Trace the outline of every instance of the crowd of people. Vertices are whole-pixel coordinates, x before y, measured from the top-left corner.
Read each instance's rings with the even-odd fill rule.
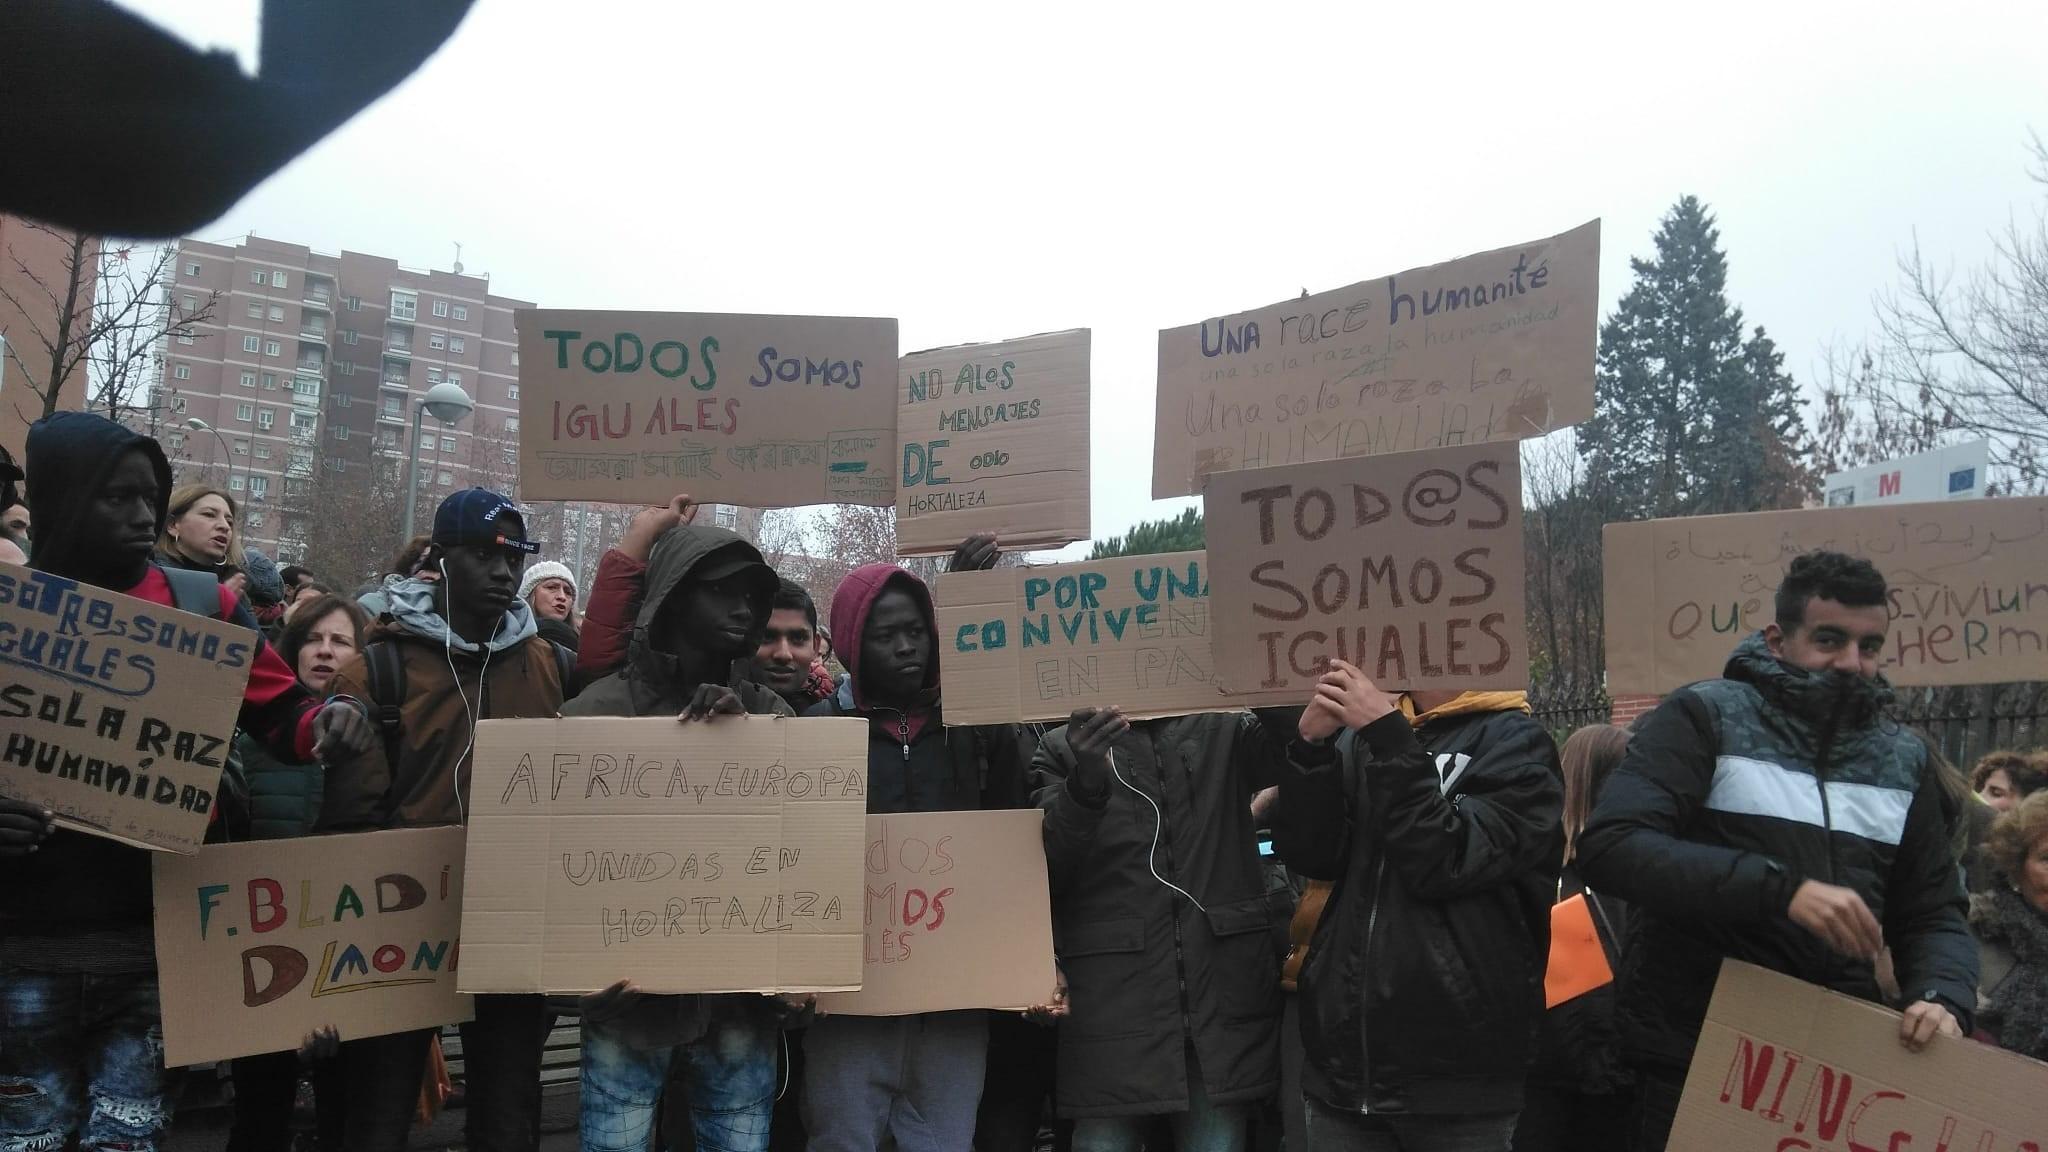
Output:
[[[1966,778],[1893,718],[1879,664],[1889,623],[1884,576],[1867,561],[1824,551],[1796,558],[1776,594],[1774,621],[1735,647],[1722,678],[1679,689],[1631,727],[1591,726],[1556,746],[1520,691],[1390,691],[1338,660],[1296,706],[1140,720],[1104,699],[1057,725],[946,725],[933,597],[924,581],[890,563],[860,566],[830,591],[827,629],[810,590],[781,576],[740,535],[694,522],[688,496],[641,512],[599,562],[590,587],[541,552],[515,502],[480,488],[455,493],[370,585],[276,565],[242,544],[235,498],[211,486],[178,487],[156,442],[92,414],[58,413],[30,429],[24,508],[11,461],[0,469],[0,560],[237,623],[261,635],[210,840],[255,840],[464,822],[477,722],[562,715],[663,716],[705,725],[735,714],[856,717],[868,721],[870,812],[1041,808],[1060,986],[1028,1014],[973,1011],[886,1018],[821,1014],[807,996],[651,994],[625,981],[580,996],[581,1144],[588,1149],[1028,1150],[1051,1117],[1061,1146],[1082,1151],[1662,1149],[1722,958],[1736,958],[1902,1011],[1899,1042],[1913,1050],[1977,1039],[2048,1059],[2048,797],[2041,760],[1994,753]],[[174,1107],[174,1074],[162,1067],[147,852],[64,828],[41,807],[0,795],[0,1148],[156,1148]],[[234,1149],[286,1149],[300,1078],[315,1082],[320,1148],[402,1149],[435,1051],[429,1030],[370,1037],[309,1036],[304,1050],[234,1060]],[[481,995],[463,1034],[469,1148],[534,1149],[539,1141],[543,1043],[567,1004],[537,995]],[[1583,899],[1612,978],[1547,1006],[1554,914]],[[997,541],[975,536],[954,551],[953,571],[994,567]]]

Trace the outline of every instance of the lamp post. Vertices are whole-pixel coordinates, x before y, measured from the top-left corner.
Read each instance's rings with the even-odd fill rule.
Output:
[[[404,547],[413,537],[419,480],[420,438],[423,415],[430,414],[443,424],[451,426],[474,410],[474,402],[459,385],[445,381],[434,385],[415,405],[412,421],[412,438],[408,475],[407,493],[400,546]]]
[[[190,416],[185,423],[190,429],[206,431],[214,435],[222,448],[224,461],[229,480],[228,487],[232,492],[232,480],[234,476],[235,464],[230,446],[224,436],[219,430],[200,418]]]

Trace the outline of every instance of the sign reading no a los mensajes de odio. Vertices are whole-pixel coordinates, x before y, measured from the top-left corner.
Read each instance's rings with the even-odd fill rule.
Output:
[[[29,569],[0,564],[0,795],[45,805],[65,827],[153,849],[192,853],[200,846],[209,823],[258,641],[248,629]]]
[[[1224,686],[1233,691],[1294,691],[1304,700],[1331,657],[1351,661],[1383,688],[1404,690],[1518,688],[1528,681],[1519,449],[1511,442],[1209,475],[1205,491],[1217,667]]]

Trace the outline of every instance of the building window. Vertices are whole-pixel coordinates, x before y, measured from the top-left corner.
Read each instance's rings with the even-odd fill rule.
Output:
[[[429,366],[426,371],[427,379],[429,383],[435,383],[440,381],[442,371],[439,367]]]
[[[259,442],[254,445],[254,455],[256,459],[267,460],[271,458],[271,449],[269,445]]]
[[[509,433],[515,433],[519,431],[520,425],[519,417],[507,417],[504,422],[505,431]]]
[[[455,438],[451,436],[442,436],[440,440],[441,451],[446,452],[452,452],[456,450],[456,445]]]
[[[267,390],[276,390],[278,386],[277,378],[275,374],[271,373],[264,373],[262,377],[262,387]]]
[[[267,498],[268,485],[269,481],[267,477],[261,476],[251,476],[249,480],[249,488],[251,499],[260,501]]]
[[[507,398],[513,401],[517,401],[519,397],[519,385],[513,384],[507,386]]]
[[[453,476],[451,472],[447,470],[440,470],[437,477],[437,482],[439,486],[452,486],[453,480]]]
[[[296,432],[310,432],[315,428],[316,417],[310,413],[292,412],[290,419],[291,427]]]
[[[190,315],[198,310],[197,296],[188,295],[184,295],[181,299],[183,310],[185,314]]]
[[[234,454],[248,456],[249,446],[249,441],[239,439],[234,442]]]
[[[456,336],[449,336],[449,352],[460,354],[465,351],[466,343],[462,337]]]
[[[238,474],[231,474],[229,484],[230,491],[241,492],[244,488],[244,478]]]
[[[270,282],[272,287],[279,288],[284,288],[288,286],[287,276],[285,272],[281,271],[272,271],[270,274]]]
[[[256,383],[256,378],[255,373],[246,371],[239,374],[239,382],[242,387],[253,388]]]
[[[251,301],[247,307],[247,313],[250,318],[261,320],[264,313],[263,309],[264,307],[261,301]]]
[[[273,305],[268,308],[268,319],[272,322],[277,322],[281,323],[284,319],[284,311],[283,306]]]
[[[335,394],[333,397],[334,404],[338,407],[346,408],[352,406],[352,397],[344,393],[345,394]]]
[[[515,347],[510,354],[510,362],[512,367],[518,367],[520,363],[520,356],[519,352]]]
[[[247,403],[238,403],[236,407],[236,419],[241,422],[250,422],[254,416],[254,405]]]
[[[351,311],[359,311],[361,308],[361,302],[360,297],[354,295],[350,295],[345,298],[345,307]]]
[[[242,348],[245,353],[259,353],[261,346],[261,342],[259,337],[252,335],[244,335],[242,343]]]
[[[451,371],[446,373],[446,382],[460,386],[461,382],[461,377],[459,373]]]
[[[266,278],[265,272],[257,268],[250,271],[250,282],[255,285],[261,286],[265,284]]]
[[[260,530],[263,526],[263,518],[260,511],[248,510],[244,519],[244,527],[251,530]],[[262,499],[261,495],[253,497],[257,499]]]
[[[714,506],[713,519],[715,527],[733,529],[737,526],[736,506],[720,504]]]
[[[274,410],[266,408],[259,410],[257,417],[257,425],[260,430],[269,431],[274,427]]]
[[[358,333],[352,329],[344,329],[341,334],[341,339],[344,344],[352,346],[358,343]]]
[[[167,434],[165,442],[172,453],[181,453],[184,447],[184,433],[180,431],[172,431]]]
[[[197,276],[201,275],[201,266],[195,262],[189,262],[186,266],[186,274],[189,276]]]
[[[438,300],[433,303],[432,314],[438,318],[447,318],[449,315],[449,305],[447,301],[443,300]]]
[[[173,413],[184,414],[187,410],[187,399],[179,395],[172,395],[170,402],[170,408]]]
[[[462,305],[455,305],[453,308],[453,318],[457,320],[467,320],[468,316],[468,312],[466,306]]]
[[[440,350],[446,348],[446,341],[443,335],[438,333],[434,333],[429,335],[429,348],[435,350]]]
[[[174,379],[185,380],[190,379],[191,375],[190,365],[183,363],[179,363],[174,368],[173,373]]]
[[[274,341],[265,341],[264,354],[269,357],[276,357],[281,355],[281,346],[280,342]]]
[[[402,415],[401,401],[397,397],[387,396],[382,399],[382,410],[384,414],[394,416]]]
[[[390,314],[392,319],[409,322],[415,320],[417,315],[417,297],[416,293],[393,290],[390,295]]]
[[[337,366],[337,369],[341,375],[348,376],[354,375],[355,371],[355,363],[352,361],[340,361]]]
[[[349,437],[349,428],[346,424],[335,426],[334,433],[334,438],[338,441],[346,441]]]

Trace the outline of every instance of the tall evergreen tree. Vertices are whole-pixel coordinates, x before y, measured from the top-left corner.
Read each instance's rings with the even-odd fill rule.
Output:
[[[1659,517],[1795,506],[1813,487],[1805,459],[1806,433],[1795,385],[1762,327],[1745,342],[1743,314],[1725,298],[1727,268],[1713,216],[1697,198],[1686,195],[1665,216],[1655,237],[1655,258],[1631,260],[1635,284],[1601,328],[1595,415],[1578,437],[1593,479],[1618,500],[1617,512],[1630,517]]]
[[[1116,557],[1200,550],[1205,547],[1205,524],[1202,511],[1191,507],[1175,519],[1140,522],[1124,535],[1111,537],[1094,543],[1087,559],[1094,560]]]

